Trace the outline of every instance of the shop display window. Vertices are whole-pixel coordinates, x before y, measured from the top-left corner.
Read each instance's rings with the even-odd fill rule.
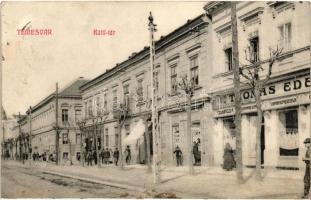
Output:
[[[297,110],[288,110],[280,112],[279,117],[281,123],[280,127],[279,150],[280,156],[298,156],[299,146],[298,124],[298,114]]]

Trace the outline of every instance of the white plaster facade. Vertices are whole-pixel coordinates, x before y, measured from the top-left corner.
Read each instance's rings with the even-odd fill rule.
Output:
[[[272,78],[262,95],[264,115],[264,135],[262,139],[264,146],[263,151],[264,166],[274,167],[302,169],[304,165],[302,160],[305,150],[303,143],[304,139],[310,136],[310,36],[311,32],[310,27],[311,19],[310,2],[238,2],[237,7],[238,29],[239,59],[241,64],[247,64],[245,51],[253,38],[258,38],[259,56],[262,61],[270,58],[270,49],[283,48],[282,54],[272,69]],[[233,88],[233,73],[227,68],[225,49],[232,47],[230,21],[230,6],[228,2],[210,2],[204,8],[212,17],[212,61],[212,91],[214,102],[214,128],[215,164],[219,166],[223,161],[222,155],[225,143],[230,142],[234,149],[235,137],[228,137],[229,128],[223,123],[234,115]],[[256,136],[256,110],[254,106],[254,100],[249,90],[245,86],[242,92],[242,141],[243,165],[250,166],[255,166]],[[298,152],[291,156],[284,156],[280,149],[285,146],[289,149],[296,149]],[[297,119],[298,129],[294,128],[290,130],[289,125],[296,126],[294,122],[286,122],[285,115],[289,111],[292,119]],[[262,77],[267,73],[267,62],[263,67]]]
[[[173,131],[173,126],[178,125],[178,137],[182,138],[179,144],[184,156],[184,164],[187,164],[185,156],[189,155],[187,150],[186,129],[185,119],[186,115],[182,105],[186,99],[181,92],[174,93],[172,90],[172,68],[175,68],[174,73],[178,79],[185,74],[189,75],[191,70],[190,63],[192,58],[196,58],[198,73],[199,84],[194,94],[193,101],[193,106],[197,105],[197,109],[192,110],[192,123],[196,126],[194,134],[200,135],[201,142],[202,162],[205,165],[212,163],[212,149],[209,148],[210,140],[209,126],[211,118],[207,116],[212,115],[208,97],[209,85],[210,85],[208,48],[210,44],[208,37],[208,24],[209,18],[205,15],[201,15],[190,21],[156,42],[155,71],[157,74],[157,88],[155,93],[157,97],[157,107],[160,114],[159,121],[159,132],[161,136],[160,147],[162,164],[175,165],[176,163],[173,152],[176,145],[175,137]],[[149,48],[145,48],[138,53],[133,53],[130,58],[87,83],[81,87],[83,94],[84,117],[91,137],[94,125],[88,110],[90,104],[92,105],[90,110],[96,116],[98,110],[102,111],[104,117],[100,120],[101,132],[98,136],[103,141],[101,148],[110,148],[113,150],[117,145],[116,138],[118,123],[112,116],[114,92],[112,91],[117,91],[117,99],[118,103],[124,103],[124,86],[129,84],[129,116],[122,128],[122,140],[135,127],[135,123],[145,114],[150,112],[150,105],[149,101],[151,97],[150,80]],[[144,138],[143,136],[138,140],[136,145],[131,145],[132,155],[132,163],[140,163],[144,158]],[[141,106],[138,102],[138,97],[136,92],[139,80],[143,80],[143,100]],[[196,32],[191,32],[190,29],[197,30]],[[130,129],[126,132],[126,127]],[[105,102],[108,102],[105,108]],[[106,135],[108,135],[108,144]],[[105,116],[109,111],[109,115]]]

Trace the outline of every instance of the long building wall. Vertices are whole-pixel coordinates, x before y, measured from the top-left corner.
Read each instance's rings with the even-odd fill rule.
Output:
[[[199,135],[208,135],[206,132],[209,126],[205,124],[208,120],[203,121],[204,109],[211,108],[207,106],[208,102],[206,99],[204,103],[202,99],[206,98],[208,94],[207,88],[210,83],[208,60],[209,59],[208,52],[209,41],[207,36],[208,32],[208,22],[203,20],[206,16],[202,15],[186,25],[193,23],[193,27],[201,23],[197,32],[190,33],[188,28],[173,34],[173,42],[169,42],[166,47],[157,48],[155,60],[155,73],[157,73],[157,89],[155,93],[157,101],[156,103],[157,107],[160,112],[159,125],[159,130],[162,140],[160,141],[161,153],[163,164],[175,164],[173,151],[177,144],[173,142],[175,137],[172,129],[173,125],[180,124],[181,128],[180,135],[186,135],[184,119],[180,120],[175,117],[180,114],[172,114],[171,110],[181,110],[185,108],[183,104],[187,101],[182,91],[173,92],[172,85],[172,76],[178,83],[183,75],[189,75],[191,68],[191,59],[195,58],[196,60],[193,67],[197,69],[198,79],[198,84],[193,96],[193,104],[200,101],[201,106],[193,113],[195,126]],[[125,85],[129,85],[129,116],[122,128],[122,140],[131,132],[138,120],[143,118],[146,113],[150,112],[150,100],[151,96],[149,55],[147,50],[146,55],[140,52],[142,59],[109,78],[97,83],[93,86],[83,90],[82,99],[83,97],[84,115],[85,119],[94,117],[98,114],[98,110],[110,111],[105,118],[104,126],[104,130],[101,132],[103,141],[103,147],[106,148],[106,135],[108,135],[109,141],[113,143],[107,148],[114,148],[116,143],[115,140],[117,132],[118,123],[113,120],[114,91],[118,91],[116,97],[118,104],[123,102]],[[145,156],[145,140],[143,135],[135,144],[130,145],[132,152],[132,163],[142,163]],[[184,163],[187,164],[186,157],[189,153],[186,149],[187,142],[183,139],[180,145],[184,155]],[[139,87],[139,80],[143,80],[142,84],[143,98],[142,104],[139,101],[139,97],[136,91]],[[210,151],[204,153],[206,160],[213,160]],[[87,120],[86,125],[92,129],[93,124],[91,120]],[[185,112],[183,111],[179,113],[185,117]],[[108,133],[104,132],[107,128]],[[203,145],[203,136],[201,139]],[[129,60],[134,59],[132,56]],[[96,81],[95,78],[91,83]],[[105,107],[106,101],[108,106]],[[205,103],[205,108],[202,107]]]

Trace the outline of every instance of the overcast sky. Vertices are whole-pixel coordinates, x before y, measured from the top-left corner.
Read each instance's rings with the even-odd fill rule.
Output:
[[[148,22],[148,13],[152,11],[158,30],[154,38],[158,39],[161,35],[165,35],[182,25],[186,23],[187,19],[192,19],[204,12],[203,7],[207,1],[200,2],[35,2],[14,2],[4,3],[2,10],[2,46],[5,59],[3,63],[3,102],[4,108],[8,114],[19,113],[24,113],[29,106],[33,106],[55,90],[55,83],[59,82],[61,88],[81,76],[91,80],[116,64],[125,60],[133,52],[139,51],[149,43]],[[31,28],[43,28],[52,29],[52,36],[21,36],[17,34],[17,29],[21,29],[27,22]],[[94,36],[92,32],[94,28],[101,29],[115,30],[115,36]]]

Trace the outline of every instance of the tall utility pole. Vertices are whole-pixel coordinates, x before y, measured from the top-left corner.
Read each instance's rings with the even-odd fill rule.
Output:
[[[56,130],[55,145],[56,161],[56,165],[59,165],[59,133],[58,116],[58,83],[56,83],[55,101],[55,132]]]
[[[22,146],[23,136],[23,134],[21,130],[21,126],[20,122],[21,124],[20,119],[21,121],[20,111],[19,114],[19,142],[20,156],[20,161],[21,159],[24,165],[24,157],[23,153],[24,154]]]
[[[125,169],[124,168],[123,158],[122,141],[122,132],[123,120],[121,119],[122,117],[120,116],[118,120],[119,124],[118,129],[119,136],[118,138],[119,154],[119,159],[120,165],[119,165],[121,170]]]
[[[31,161],[32,147],[32,108],[30,105],[29,110],[29,157]]]
[[[145,132],[146,148],[146,163],[148,167],[148,171],[149,173],[152,172],[151,164],[150,155],[151,157],[150,152],[150,137],[149,133],[148,118],[149,118],[148,115],[145,115],[144,118],[145,128]]]
[[[189,174],[192,175],[194,174],[193,160],[192,155],[193,157],[192,146],[192,141],[191,126],[191,94],[186,94],[187,102],[187,131],[188,149],[188,154]]]
[[[97,162],[98,167],[100,167],[99,153],[98,151],[97,136],[97,131],[96,120],[97,120],[99,119],[95,119],[93,120],[94,126],[94,142],[96,154]]]
[[[82,166],[84,167],[85,163],[85,156],[86,156],[84,143],[84,139],[83,134],[84,136],[84,131],[85,121],[80,121],[82,122],[78,122],[78,124],[80,132],[80,138],[81,142],[80,146],[81,144],[80,148],[81,148],[80,152],[81,152],[80,154],[81,158],[80,156]]]
[[[149,21],[148,27],[149,25],[150,37],[150,65],[151,71],[150,69],[151,81],[151,108],[152,114],[151,118],[152,123],[153,143],[153,168],[154,184],[156,184],[160,182],[159,166],[160,162],[158,160],[158,135],[157,130],[158,122],[157,124],[158,119],[157,114],[157,110],[156,106],[154,92],[155,94],[155,89],[154,82],[155,84],[154,77],[154,66],[155,50],[154,37],[154,33],[156,30],[156,24],[153,23],[153,17],[151,11],[148,19]]]
[[[310,52],[310,56],[309,60],[310,64],[309,63],[310,67],[310,80],[311,78],[311,31],[309,36],[310,38],[309,44]],[[311,4],[309,0],[308,4],[309,6],[309,10],[311,10]],[[308,180],[311,180],[311,167],[308,169],[310,170],[309,175],[310,173],[310,179]],[[309,97],[311,101],[311,88],[310,86],[310,88],[310,92],[309,96],[310,95]],[[309,11],[309,20],[311,16],[310,12]],[[311,116],[309,116],[310,118],[310,125],[311,123]],[[310,139],[311,137],[311,130],[310,132]],[[311,115],[311,112],[309,112],[309,115]],[[311,103],[310,101],[310,106],[311,104]]]
[[[233,61],[234,79],[234,83],[235,105],[235,123],[236,145],[236,158],[237,172],[237,176],[238,182],[242,182],[243,180],[243,175],[242,154],[242,148],[241,127],[241,101],[240,82],[239,61],[238,40],[237,22],[236,9],[236,2],[231,2],[231,16],[232,38],[232,43]]]

